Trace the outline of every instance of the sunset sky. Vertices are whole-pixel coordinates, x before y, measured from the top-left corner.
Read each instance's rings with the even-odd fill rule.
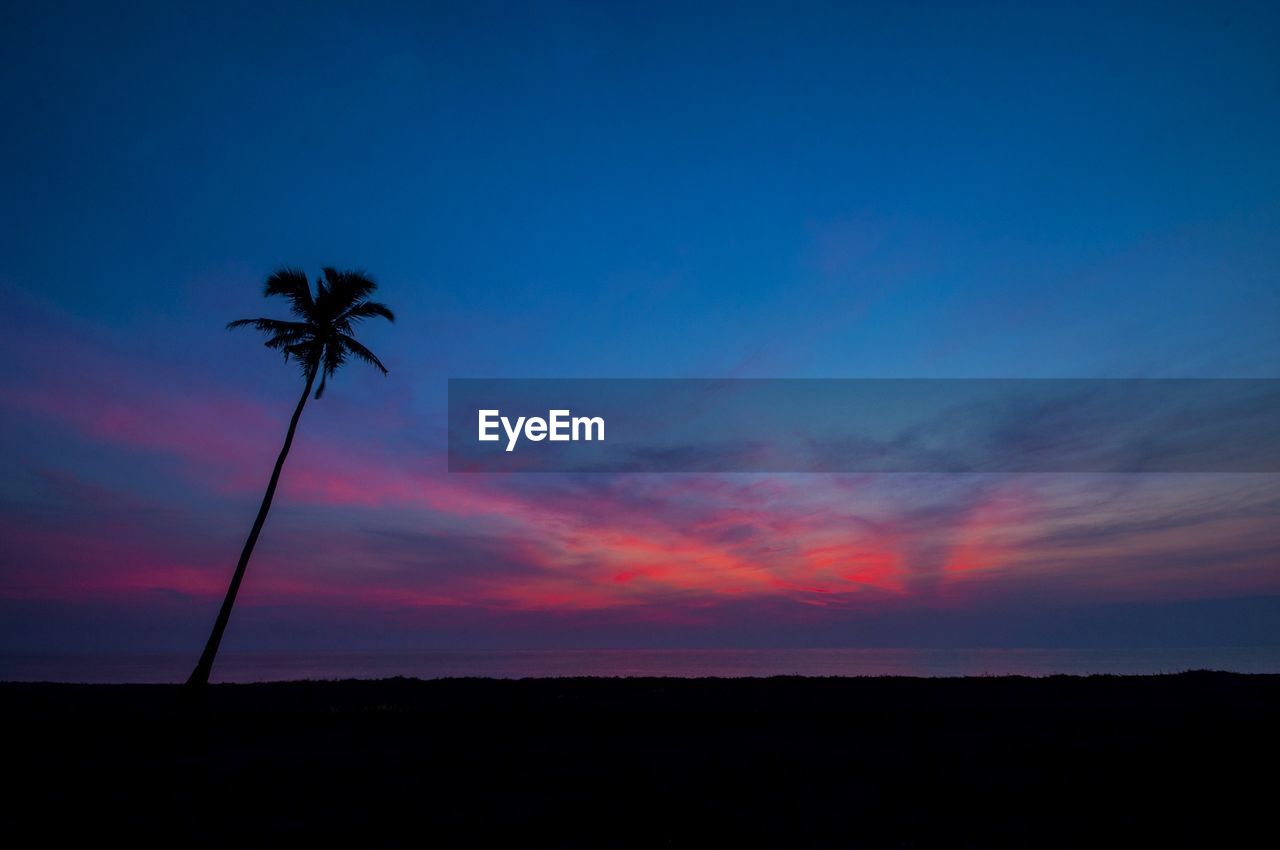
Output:
[[[365,268],[398,319],[361,330],[390,376],[353,362],[307,410],[223,645],[228,649],[691,646],[1148,646],[1280,643],[1280,475],[448,474],[445,461],[446,379],[466,377],[1280,377],[1280,9],[1274,4],[1006,4],[440,4],[368,5],[359,13],[318,4],[84,4],[17,5],[0,24],[0,291],[5,317],[0,349],[0,651],[198,650],[213,620],[301,389],[297,370],[228,320],[287,312],[260,295],[265,276],[280,265]]]

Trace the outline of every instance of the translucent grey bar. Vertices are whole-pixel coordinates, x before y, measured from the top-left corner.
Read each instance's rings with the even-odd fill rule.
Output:
[[[449,471],[454,472],[856,472],[860,473],[1205,472],[1280,472],[1280,379],[450,379],[448,389]],[[487,415],[497,440],[479,440],[481,410],[498,411],[508,426]],[[513,429],[522,417],[548,424],[539,440],[539,427]],[[603,439],[596,439],[594,419],[603,420]],[[583,420],[573,440],[572,419]]]

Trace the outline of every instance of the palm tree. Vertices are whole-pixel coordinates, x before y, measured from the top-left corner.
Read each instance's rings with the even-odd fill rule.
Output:
[[[353,326],[368,318],[381,317],[393,322],[395,316],[385,305],[366,299],[376,288],[376,283],[364,273],[324,268],[313,293],[305,273],[291,268],[283,268],[273,273],[266,282],[264,296],[285,296],[296,321],[262,318],[237,320],[228,324],[228,329],[250,326],[268,335],[265,346],[283,352],[286,363],[291,357],[301,364],[305,385],[291,420],[265,494],[202,656],[187,682],[190,687],[206,684],[250,557],[264,524],[301,414],[317,375],[321,378],[314,398],[321,398],[329,377],[351,357],[365,361],[386,374],[387,370],[378,358],[353,337]]]

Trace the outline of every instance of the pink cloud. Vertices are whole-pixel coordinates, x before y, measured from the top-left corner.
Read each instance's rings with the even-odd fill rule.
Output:
[[[1257,593],[1280,588],[1274,562],[1276,481],[1244,491],[1202,480],[1164,483],[1159,491],[1121,493],[1099,507],[1088,487],[1071,477],[935,482],[865,476],[791,476],[641,475],[588,478],[447,474],[441,449],[400,449],[405,435],[429,430],[396,404],[359,415],[374,438],[355,442],[336,433],[344,408],[321,401],[308,407],[241,603],[412,609],[444,606],[506,611],[707,611],[748,600],[781,600],[831,611],[874,604],[967,604],[968,600],[1046,587],[1081,596],[1123,598],[1201,592],[1213,586]],[[80,599],[174,593],[213,603],[221,594],[283,433],[292,398],[269,404],[248,399],[215,380],[199,379],[200,391],[181,390],[181,376],[75,338],[42,338],[32,344],[34,368],[0,390],[6,414],[135,456],[169,460],[199,507],[220,506],[216,519],[187,515],[178,526],[148,513],[166,506],[157,498],[71,480],[48,516],[33,519],[15,508],[0,518],[0,536],[8,561],[0,593],[11,598]]]

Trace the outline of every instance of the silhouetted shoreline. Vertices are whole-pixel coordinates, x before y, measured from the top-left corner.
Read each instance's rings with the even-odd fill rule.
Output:
[[[1245,647],[969,649],[863,648],[752,649],[523,649],[363,651],[221,651],[213,681],[228,683],[253,683],[303,680],[382,679],[400,676],[423,679],[472,677],[505,679],[604,676],[704,678],[709,677],[828,676],[938,676],[1146,675],[1198,670],[1249,673],[1280,673],[1280,647]],[[0,654],[0,681],[158,684],[182,682],[190,672],[191,652]]]
[[[195,697],[181,686],[0,683],[0,705],[11,740],[5,761],[17,784],[10,824],[34,826],[51,838],[85,831],[179,846],[310,841],[451,846],[498,838],[513,846],[678,846],[752,843],[775,846],[1078,846],[1097,843],[1214,840],[1265,821],[1274,790],[1264,778],[1280,753],[1274,719],[1280,711],[1280,675],[1199,672],[1160,676],[912,678],[614,679],[392,679],[209,686]]]

